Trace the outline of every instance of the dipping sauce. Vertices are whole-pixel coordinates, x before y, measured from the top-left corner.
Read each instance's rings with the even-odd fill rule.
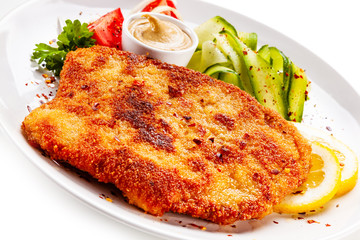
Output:
[[[133,20],[129,25],[129,31],[136,39],[149,46],[159,49],[163,50],[172,51],[182,50],[191,47],[192,41],[188,34],[186,33],[176,25],[168,21],[163,21],[156,17],[147,14],[142,15],[146,18],[141,18]]]

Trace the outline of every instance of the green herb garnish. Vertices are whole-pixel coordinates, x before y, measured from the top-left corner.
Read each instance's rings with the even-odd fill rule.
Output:
[[[58,36],[57,47],[53,47],[44,43],[40,43],[35,45],[36,47],[31,58],[34,60],[38,60],[38,64],[45,62],[45,67],[49,70],[53,72],[55,76],[59,76],[65,60],[65,58],[68,52],[76,50],[78,48],[85,48],[90,47],[94,45],[96,40],[92,39],[93,33],[89,31],[87,23],[81,24],[79,20],[74,20],[74,23],[70,20],[65,20],[66,26],[64,26],[62,33]]]

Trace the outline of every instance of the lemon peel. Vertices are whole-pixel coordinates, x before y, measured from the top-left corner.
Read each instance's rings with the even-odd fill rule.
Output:
[[[321,207],[330,200],[332,199],[339,189],[341,181],[341,170],[338,158],[337,157],[333,150],[318,142],[312,142],[312,167],[308,176],[308,179],[297,189],[293,193],[286,196],[282,202],[274,207],[274,212],[285,213],[295,213],[308,212]]]
[[[333,150],[337,157],[340,163],[341,171],[341,183],[338,192],[336,193],[336,197],[342,196],[352,190],[356,185],[358,178],[358,159],[356,154],[344,143],[333,136],[325,132],[315,128],[303,124],[297,123],[293,123],[303,135],[305,137],[309,140],[318,142],[324,145]]]

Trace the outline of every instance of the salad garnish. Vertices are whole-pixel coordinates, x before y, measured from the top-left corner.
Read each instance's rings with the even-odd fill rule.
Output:
[[[75,50],[78,48],[84,48],[94,46],[96,40],[92,38],[93,32],[89,31],[87,22],[81,24],[79,20],[70,21],[72,20],[65,20],[66,26],[64,26],[63,30],[58,37],[58,41],[56,43],[57,46],[53,46],[43,43],[36,44],[33,54],[31,57],[33,60],[37,60],[38,64],[45,62],[45,66],[49,71],[53,72],[55,76],[59,76],[65,60],[65,58],[68,52]]]

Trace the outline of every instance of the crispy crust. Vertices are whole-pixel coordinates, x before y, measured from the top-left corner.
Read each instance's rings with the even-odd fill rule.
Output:
[[[66,161],[78,169],[88,172],[100,181],[114,183],[133,204],[154,215],[161,215],[166,212],[171,211],[209,220],[221,224],[230,224],[237,220],[244,220],[263,217],[272,212],[272,207],[304,181],[309,171],[311,147],[294,127],[273,111],[258,104],[254,98],[232,85],[213,79],[206,75],[191,70],[133,54],[105,47],[96,46],[88,49],[79,49],[68,54],[61,75],[60,85],[55,99],[31,112],[25,119],[21,127],[30,143],[46,151],[52,159]]]

